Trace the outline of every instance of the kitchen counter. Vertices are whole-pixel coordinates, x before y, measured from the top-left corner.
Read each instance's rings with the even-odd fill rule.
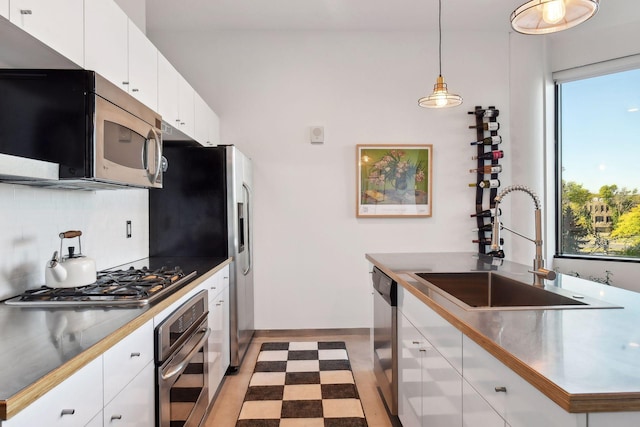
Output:
[[[366,258],[466,335],[567,411],[572,413],[626,411],[640,411],[640,298],[640,294],[633,292],[561,274],[554,282],[546,282],[566,290],[622,307],[616,308],[468,311],[409,276],[405,272],[450,272],[493,271],[526,283],[532,283],[532,274],[528,272],[529,266],[471,253],[400,253],[396,254],[367,254]]]
[[[72,308],[45,308],[19,307],[0,304],[0,404],[0,420],[5,420],[24,408],[95,358],[103,353],[130,333],[151,319],[190,290],[231,262],[231,258],[153,257],[131,263],[137,266],[145,265],[152,269],[164,266],[180,266],[185,273],[197,271],[195,278],[165,298],[146,306],[131,308],[76,307]],[[117,268],[126,268],[128,264]]]

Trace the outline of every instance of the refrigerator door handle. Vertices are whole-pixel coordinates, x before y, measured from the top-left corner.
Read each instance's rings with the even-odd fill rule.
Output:
[[[243,275],[247,275],[251,271],[252,265],[251,235],[251,198],[252,196],[249,188],[246,183],[242,183],[243,191],[245,195],[246,205],[246,219],[245,223],[246,229],[245,235],[246,243],[247,254],[246,259],[246,264],[243,269]]]

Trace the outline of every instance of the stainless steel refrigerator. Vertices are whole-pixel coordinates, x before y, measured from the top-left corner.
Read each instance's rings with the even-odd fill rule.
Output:
[[[169,164],[163,178],[163,188],[149,190],[150,256],[233,258],[230,270],[230,326],[231,346],[230,363],[232,371],[240,366],[254,332],[254,303],[252,233],[252,174],[251,161],[234,146],[205,147],[188,145],[184,142],[165,142],[163,154]]]

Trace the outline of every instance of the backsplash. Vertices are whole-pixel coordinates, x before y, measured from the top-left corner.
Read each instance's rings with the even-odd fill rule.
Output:
[[[89,191],[56,190],[0,183],[0,299],[4,299],[22,292],[26,289],[43,286],[45,264],[60,247],[59,233],[68,230],[82,230],[82,252],[95,260],[97,269],[101,270],[148,256],[148,189]],[[132,238],[126,238],[126,223],[129,219],[132,223]],[[63,252],[69,246],[77,246],[77,238],[64,243]]]

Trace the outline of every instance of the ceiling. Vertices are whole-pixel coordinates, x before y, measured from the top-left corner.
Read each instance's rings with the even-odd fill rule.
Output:
[[[171,0],[146,0],[146,23],[148,31],[174,30],[181,31],[241,30],[316,30],[329,31],[333,30],[370,31],[416,31],[437,28],[438,0],[189,0],[185,1]],[[443,30],[510,31],[509,19],[511,12],[526,0],[442,0],[442,20]],[[623,0],[601,0],[600,10],[595,18],[582,25],[602,30],[608,26],[640,21],[640,2]]]

